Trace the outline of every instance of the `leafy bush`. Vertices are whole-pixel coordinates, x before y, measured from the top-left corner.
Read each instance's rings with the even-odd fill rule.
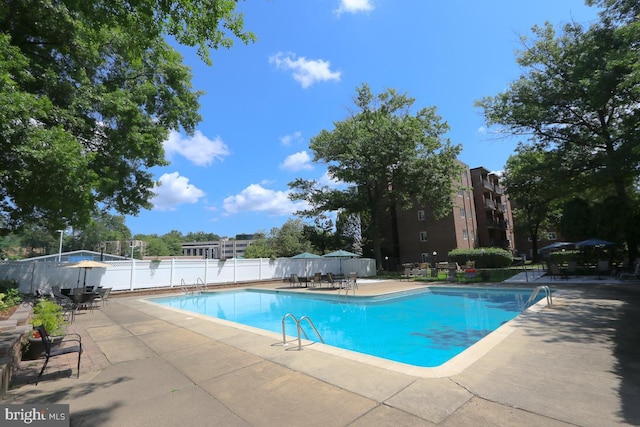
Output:
[[[468,262],[472,262],[475,264],[475,268],[500,268],[510,266],[513,261],[513,257],[512,253],[504,249],[496,248],[477,248],[475,249],[455,249],[448,253],[448,260],[451,262],[456,262],[461,266],[465,266]]]
[[[10,280],[4,280],[0,282],[0,312],[14,306],[20,304],[22,300],[22,296],[19,291],[17,282]]]
[[[63,317],[63,310],[61,306],[52,301],[41,299],[36,304],[33,309],[33,315],[30,322],[35,328],[43,324],[48,334],[52,336],[57,335],[62,335],[65,331],[65,323]]]

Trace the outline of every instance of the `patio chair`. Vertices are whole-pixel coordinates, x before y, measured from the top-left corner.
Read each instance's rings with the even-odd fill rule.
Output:
[[[400,280],[406,280],[408,281],[412,279],[413,278],[412,269],[409,267],[405,267],[404,269],[404,273],[401,275]]]
[[[327,283],[331,285],[329,286],[335,288],[337,287],[338,288],[342,287],[343,280],[336,280],[338,279],[334,278],[333,273],[327,273]]]
[[[95,301],[97,306],[98,303],[100,303],[100,307],[105,307],[103,306],[108,305],[108,299],[112,288],[98,288],[97,290],[98,296]]]
[[[548,266],[548,270],[547,274],[551,277],[552,280],[559,279],[568,279],[566,272],[563,272],[558,265],[553,263],[549,263]]]
[[[314,275],[314,276],[308,283],[309,286],[312,287],[320,286],[321,288],[322,282],[322,273],[318,272],[317,271]]]
[[[99,295],[98,293],[94,293],[88,294],[86,293],[82,295],[81,303],[77,303],[78,310],[79,309],[87,309],[91,311],[96,307],[96,302]]]
[[[39,374],[35,384],[37,385],[48,363],[50,358],[72,353],[78,353],[77,372],[77,378],[79,378],[79,373],[82,351],[83,351],[80,334],[70,333],[64,335],[59,347],[53,348],[51,341],[44,326],[41,325],[37,328],[41,336],[45,351],[44,350],[45,362]],[[65,342],[77,342],[77,345],[65,346]]]
[[[63,309],[63,316],[69,323],[73,323],[75,319],[75,315],[78,309],[78,305],[69,297],[58,292],[52,291],[51,295],[58,305],[60,305]]]
[[[291,274],[291,280],[290,278],[291,286],[292,287],[297,287],[302,286],[302,285],[297,274]]]
[[[618,279],[621,280],[625,280],[640,279],[640,262],[636,262],[635,264],[635,268],[633,273],[626,272],[618,274]]]
[[[358,288],[357,283],[357,272],[350,272],[349,276],[347,280],[348,283],[351,288],[356,289]]]

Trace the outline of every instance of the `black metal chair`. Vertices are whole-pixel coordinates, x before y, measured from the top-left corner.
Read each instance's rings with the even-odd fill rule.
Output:
[[[83,351],[80,334],[70,333],[64,335],[59,347],[53,348],[51,341],[44,326],[40,325],[37,329],[39,331],[44,347],[44,351],[45,361],[36,381],[36,386],[48,363],[50,358],[72,353],[78,353],[77,374],[77,378],[79,378],[79,374],[82,351]],[[64,342],[77,342],[77,345],[69,346],[64,346]],[[68,339],[67,337],[73,337]]]

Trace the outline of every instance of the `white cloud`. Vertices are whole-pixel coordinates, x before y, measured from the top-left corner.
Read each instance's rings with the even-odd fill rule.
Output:
[[[169,174],[163,174],[160,178],[153,191],[157,195],[151,200],[155,210],[166,211],[171,211],[176,210],[177,206],[183,204],[190,204],[197,203],[200,198],[204,197],[205,193],[200,189],[189,183],[188,178],[180,176],[178,172],[174,172]]]
[[[215,160],[221,160],[230,153],[227,145],[217,136],[213,141],[197,130],[192,137],[184,136],[175,131],[171,131],[168,140],[164,142],[164,148],[166,155],[170,158],[175,154],[181,155],[197,166],[207,166]]]
[[[311,163],[311,158],[306,151],[302,151],[291,155],[286,158],[282,164],[280,164],[280,168],[284,170],[291,171],[309,170],[313,169],[313,165]]]
[[[486,127],[484,126],[480,126],[482,127],[478,128],[477,132],[483,135],[487,134],[487,132],[488,132]]]
[[[298,57],[297,59],[295,54],[290,52],[288,53],[279,52],[269,58],[269,62],[275,64],[277,68],[287,71],[291,70],[293,73],[293,78],[300,83],[303,88],[307,88],[319,81],[326,81],[331,80],[340,81],[341,72],[330,71],[330,62],[319,59],[315,60],[310,60],[304,57]]]
[[[294,141],[298,141],[302,139],[301,131],[297,131],[292,134],[286,135],[282,137],[279,138],[281,144],[287,146],[291,145]]]
[[[259,184],[251,184],[239,194],[225,198],[223,202],[223,208],[226,216],[242,212],[263,212],[271,216],[289,215],[298,210],[304,209],[306,205],[302,202],[292,202],[288,197],[291,191],[277,191],[268,189],[263,187]]]
[[[341,187],[345,185],[345,183],[332,177],[327,170],[324,175],[319,179],[319,184],[328,186],[330,188],[336,188]]]
[[[368,12],[374,9],[374,7],[371,0],[340,0],[339,7],[334,11],[337,15],[341,15],[343,13],[351,13],[353,14],[363,12]]]

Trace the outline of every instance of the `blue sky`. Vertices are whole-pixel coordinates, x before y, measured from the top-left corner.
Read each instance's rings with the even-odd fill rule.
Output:
[[[392,87],[415,98],[414,110],[433,105],[451,128],[446,137],[463,148],[459,159],[472,167],[482,166],[490,170],[502,170],[517,141],[498,138],[485,128],[481,111],[473,106],[475,100],[501,92],[522,73],[515,61],[515,52],[523,47],[518,37],[531,34],[531,26],[547,21],[557,26],[572,21],[588,24],[597,19],[597,9],[585,6],[583,0],[446,0],[250,0],[238,4],[245,17],[245,28],[256,33],[258,41],[247,46],[238,41],[230,50],[212,51],[213,66],[207,67],[197,56],[194,49],[178,47],[186,64],[192,67],[194,88],[206,92],[200,99],[202,120],[193,136],[173,132],[164,146],[170,165],[151,170],[160,183],[152,210],[144,210],[136,217],[127,217],[126,224],[134,234],[164,234],[174,229],[184,233],[202,231],[232,237],[240,233],[268,232],[275,227],[281,227],[300,207],[288,200],[288,183],[298,178],[328,180],[325,165],[313,163],[308,141],[323,129],[333,130],[333,123],[348,118],[356,88],[366,82],[376,94]]]

